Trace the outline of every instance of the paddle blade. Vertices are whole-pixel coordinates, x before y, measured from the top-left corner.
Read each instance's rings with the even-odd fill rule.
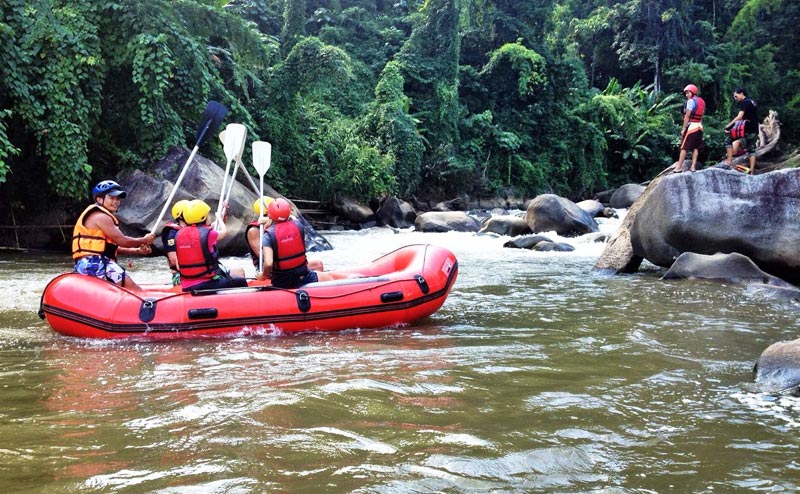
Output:
[[[245,126],[241,124],[232,123],[227,125],[224,133],[224,142],[223,140],[224,153],[229,163],[237,158],[236,157],[241,155],[247,135],[247,130]]]
[[[198,127],[195,147],[199,147],[207,136],[214,133],[221,123],[224,118],[227,115],[228,109],[223,105],[213,100],[208,102],[207,106],[202,116]]]
[[[269,142],[261,141],[256,141],[252,143],[253,161],[253,165],[260,177],[262,177],[266,174],[271,164],[271,145]]]

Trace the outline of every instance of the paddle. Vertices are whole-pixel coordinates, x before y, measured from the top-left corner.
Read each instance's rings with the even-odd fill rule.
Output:
[[[216,130],[224,118],[228,111],[225,106],[215,101],[209,101],[199,123],[196,139],[196,143],[182,170],[173,186],[171,191],[153,227],[152,234],[155,234],[156,229],[164,217],[168,208],[174,197],[179,185],[183,179],[188,169],[189,165],[193,160],[205,138]]]
[[[258,185],[256,185],[247,168],[242,165],[239,160],[237,162],[241,167],[244,172],[249,184],[250,184],[252,189],[255,194],[259,193]],[[223,130],[219,135],[219,139],[224,145],[225,139],[225,131]]]
[[[259,217],[264,215],[263,191],[264,187],[264,177],[271,164],[271,144],[263,141],[256,141],[252,143],[253,161],[253,165],[259,175]],[[264,225],[259,221],[259,273],[263,272],[263,241]]]
[[[238,153],[235,157],[235,165],[234,169],[231,174],[231,178],[228,183],[227,190],[224,197],[224,202],[227,204],[229,200],[238,170],[244,168],[242,161],[242,155],[246,141],[246,132],[245,134],[245,139],[242,143],[242,145]]]
[[[232,123],[227,125],[224,134],[224,151],[226,158],[226,166],[222,186],[220,193],[220,198],[214,224],[216,230],[219,221],[221,221],[226,200],[225,193],[226,192],[231,163],[236,157],[241,155],[242,150],[247,133],[246,127],[241,124]]]

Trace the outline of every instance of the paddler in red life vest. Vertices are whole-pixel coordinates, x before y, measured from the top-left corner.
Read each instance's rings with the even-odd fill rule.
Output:
[[[245,231],[251,258],[254,266],[258,269],[259,263],[259,249],[261,246],[259,238],[259,227],[262,223],[265,229],[269,228],[273,221],[268,217],[269,206],[274,200],[272,197],[264,196],[260,199],[256,199],[253,205],[253,209],[256,219],[248,224]],[[324,266],[322,260],[312,260],[308,259],[308,268],[315,271],[324,271]]]
[[[217,222],[218,231],[210,227],[208,221],[208,215],[211,211],[211,206],[198,199],[194,199],[186,204],[183,209],[183,220],[187,225],[180,229],[175,237],[175,253],[177,257],[178,271],[181,277],[181,287],[184,292],[195,290],[215,290],[220,288],[247,287],[247,281],[244,276],[244,270],[237,268],[228,271],[219,261],[219,252],[217,248],[217,241],[225,237],[228,233],[225,223],[225,213],[227,206],[223,208],[222,221]]]
[[[333,279],[329,274],[315,271],[309,269],[306,253],[304,228],[296,221],[290,218],[291,212],[291,206],[285,199],[279,198],[270,203],[268,209],[269,217],[273,223],[263,235],[263,247],[264,271],[258,276],[260,280],[271,278],[273,286],[281,288],[295,288],[317,281],[327,281]]]
[[[208,223],[208,217],[211,209],[209,205],[201,200],[192,200],[187,203],[183,210],[183,220],[187,225],[179,230],[175,238],[177,263],[181,279],[180,283],[183,291],[204,290],[239,287],[246,287],[247,283],[242,268],[235,268],[229,272],[219,262],[219,255],[216,242],[227,235],[227,230],[224,223],[225,213],[221,221],[217,222],[218,231],[211,228]]]
[[[699,150],[703,148],[703,129],[702,120],[705,109],[705,103],[703,99],[697,96],[698,90],[694,84],[689,84],[684,89],[684,93],[686,100],[683,111],[683,119],[681,135],[681,144],[678,162],[675,166],[674,172],[682,172],[687,153],[691,149],[692,154],[690,171],[695,172],[698,158]]]
[[[180,275],[177,268],[177,257],[175,245],[175,238],[179,229],[187,225],[183,219],[183,211],[186,205],[190,201],[186,200],[180,200],[174,204],[171,211],[174,222],[170,222],[166,223],[161,233],[162,244],[172,276],[172,285],[176,286],[180,284]]]
[[[118,255],[148,255],[151,251],[150,246],[156,236],[152,233],[136,238],[124,235],[119,227],[119,221],[115,215],[127,193],[116,181],[106,180],[98,183],[93,189],[92,195],[95,202],[86,208],[79,217],[73,230],[72,245],[72,254],[75,261],[75,272],[84,275],[97,277],[132,290],[141,289],[127,274],[125,270],[116,261]]]

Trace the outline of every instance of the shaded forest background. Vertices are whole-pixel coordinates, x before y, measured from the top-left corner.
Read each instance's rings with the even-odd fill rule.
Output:
[[[676,159],[683,86],[697,84],[707,104],[705,161],[716,161],[724,155],[722,126],[735,114],[732,90],[742,85],[758,103],[763,118],[769,108],[779,111],[784,143],[796,143],[800,121],[800,54],[796,22],[800,17],[800,2],[787,0],[632,0],[616,2],[591,0],[235,0],[230,2],[191,0],[4,0],[0,12],[0,47],[5,56],[0,68],[0,203],[5,216],[16,210],[16,221],[40,207],[78,207],[87,201],[91,184],[128,168],[146,169],[174,145],[192,147],[198,119],[209,99],[219,100],[231,110],[225,122],[243,122],[250,130],[249,140],[267,140],[273,144],[273,163],[266,180],[285,195],[324,200],[346,195],[363,201],[389,193],[403,197],[524,196],[550,192],[577,199],[618,184],[646,180]],[[221,142],[210,138],[200,153],[224,163]]]

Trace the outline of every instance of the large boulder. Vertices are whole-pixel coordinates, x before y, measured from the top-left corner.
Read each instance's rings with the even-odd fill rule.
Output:
[[[757,265],[747,257],[741,254],[735,253],[707,255],[685,252],[678,257],[668,271],[664,274],[663,279],[704,279],[746,284],[755,283],[790,288],[792,285],[759,269]]]
[[[355,201],[349,198],[338,198],[332,205],[335,212],[349,222],[360,225],[368,223],[375,220],[375,214],[370,208]]]
[[[416,217],[415,224],[415,230],[423,232],[446,232],[450,231],[467,232],[477,232],[480,228],[479,222],[462,211],[431,211],[420,214]]]
[[[634,254],[661,266],[669,267],[682,252],[708,254],[738,252],[752,259],[763,271],[797,284],[800,280],[800,224],[797,220],[800,191],[800,169],[790,169],[754,176],[716,168],[693,173],[672,174],[661,178],[647,195],[631,225],[630,238]]]
[[[171,220],[171,204],[167,205],[167,211],[160,225],[154,224],[167,200],[176,180],[190,154],[188,149],[172,147],[164,158],[154,165],[155,174],[150,175],[137,170],[129,170],[119,175],[118,180],[128,193],[118,214],[124,232],[138,236],[155,229],[158,234],[166,221]],[[235,181],[231,190],[226,226],[229,234],[218,244],[222,255],[242,255],[248,252],[244,229],[254,218],[252,206],[258,196],[253,188]],[[210,205],[214,213],[218,207],[225,170],[200,155],[196,155],[189,167],[171,203],[182,199],[201,199]],[[293,205],[293,213],[306,228],[306,242],[309,250],[328,250],[332,248],[328,241],[313,229]],[[265,185],[264,194],[274,197],[283,197],[270,187]],[[162,249],[159,237],[154,244],[157,249]],[[243,177],[241,169],[237,176]]]
[[[387,226],[395,228],[408,228],[414,225],[417,214],[411,204],[395,197],[390,197],[385,198],[381,203],[376,212],[376,217],[379,225],[383,226]]]
[[[798,396],[800,390],[800,339],[790,341],[773,343],[761,354],[754,367],[755,383],[762,392],[773,393],[790,393]]]
[[[641,195],[645,189],[645,187],[639,184],[632,183],[630,184],[626,184],[615,190],[610,199],[610,207],[618,209],[629,208]]]
[[[553,194],[544,194],[538,196],[529,202],[526,212],[525,220],[533,233],[553,231],[562,236],[576,236],[592,232],[598,231],[599,227],[591,215],[569,200]]]
[[[518,216],[504,215],[500,216],[492,216],[484,222],[478,234],[492,233],[514,237],[531,233],[530,228],[524,219]]]

